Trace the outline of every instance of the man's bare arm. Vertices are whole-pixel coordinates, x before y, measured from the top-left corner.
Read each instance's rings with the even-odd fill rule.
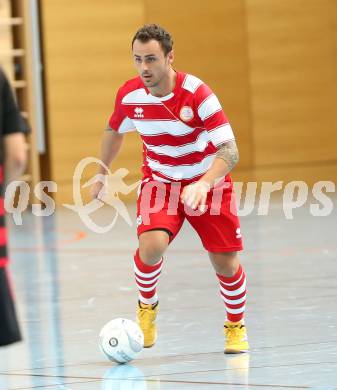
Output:
[[[236,142],[233,140],[227,142],[220,146],[216,154],[216,158],[215,158],[211,167],[200,180],[206,182],[211,187],[213,186],[216,180],[221,178],[227,175],[235,166],[239,160],[239,154]]]
[[[204,207],[207,198],[207,194],[211,187],[213,187],[217,180],[227,175],[232,170],[239,160],[239,155],[235,140],[229,141],[220,146],[216,154],[216,156],[209,170],[196,182],[185,187],[181,195],[181,201],[194,209],[200,206]]]
[[[238,162],[239,160],[239,154],[237,146],[235,141],[233,140],[223,144],[218,150],[216,154],[216,157],[221,159],[225,161],[228,167],[228,171],[227,173],[231,171]]]
[[[117,156],[121,148],[123,141],[124,135],[112,130],[107,129],[102,137],[101,146],[101,153],[100,157],[102,162],[108,167],[109,167],[111,163]],[[98,198],[99,194],[103,188],[104,184],[101,182],[96,182],[91,189],[91,194],[93,198]],[[100,165],[98,173],[106,175],[107,173],[104,167]]]
[[[24,172],[26,167],[27,159],[27,146],[25,136],[23,133],[18,132],[16,133],[9,134],[4,137],[4,147],[5,159],[4,163],[5,169],[5,179],[7,183],[14,180],[18,179]]]
[[[102,138],[101,147],[101,153],[100,157],[102,162],[108,167],[111,163],[116,157],[121,148],[123,141],[124,135],[117,132],[113,130],[106,130]],[[100,167],[99,173],[106,173],[103,167]]]

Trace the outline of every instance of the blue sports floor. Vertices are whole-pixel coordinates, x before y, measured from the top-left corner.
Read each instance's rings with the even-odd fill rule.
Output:
[[[173,390],[233,389],[237,390],[308,389],[337,390],[337,199],[332,214],[326,217],[312,217],[308,205],[294,211],[294,220],[287,220],[279,203],[274,202],[268,216],[257,216],[256,210],[249,216],[240,218],[246,246],[241,258],[247,273],[249,298],[246,316],[246,322],[251,348],[250,354],[227,356],[223,354],[223,333],[224,307],[219,295],[217,281],[206,254],[203,250],[197,236],[187,223],[169,249],[159,287],[160,309],[158,322],[159,340],[153,348],[144,351],[132,364],[120,366],[107,361],[98,348],[98,334],[103,324],[116,317],[134,319],[137,296],[131,265],[132,257],[137,244],[134,226],[130,227],[120,218],[114,228],[107,234],[96,234],[87,229],[76,214],[63,208],[50,217],[38,218],[26,211],[22,226],[15,226],[10,217],[12,270],[19,315],[24,336],[24,342],[0,350],[0,390],[42,389],[83,390]],[[99,210],[95,216],[96,223],[111,222],[113,210]],[[135,221],[135,211],[132,207],[129,213]]]

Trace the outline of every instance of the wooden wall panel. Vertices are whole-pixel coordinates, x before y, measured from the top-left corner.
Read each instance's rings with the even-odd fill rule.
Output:
[[[284,171],[291,171],[291,164],[320,161],[337,161],[337,42],[337,13],[336,0],[284,0],[280,1],[260,0],[246,0],[247,22],[249,49],[254,148],[256,167],[263,167],[271,165],[282,166]]]
[[[49,155],[52,179],[59,183],[57,202],[70,202],[72,194],[72,172],[82,157],[99,156],[99,141],[113,107],[116,90],[127,79],[135,76],[130,49],[130,40],[137,29],[145,23],[159,23],[173,34],[176,59],[174,68],[194,74],[208,83],[219,97],[232,124],[239,144],[240,162],[233,175],[234,179],[255,180],[300,180],[299,176],[303,171],[303,179],[312,182],[321,178],[320,172],[325,170],[324,179],[337,179],[337,160],[336,156],[337,132],[336,104],[337,100],[337,52],[336,47],[337,25],[337,0],[284,0],[280,2],[267,0],[240,0],[232,1],[214,0],[207,5],[201,0],[178,1],[162,2],[152,0],[130,0],[123,2],[115,0],[73,0],[70,7],[67,0],[50,0],[41,2],[42,14],[49,131]],[[131,171],[129,179],[137,180],[141,163],[141,147],[137,133],[127,136],[121,155],[111,169],[124,166]],[[88,178],[96,169],[92,166],[87,173]]]
[[[10,21],[11,17],[10,0],[2,0],[0,3],[0,65],[6,74],[6,75],[11,82],[14,80],[13,63],[13,58],[11,54],[13,48],[11,23]]]
[[[173,34],[175,55],[175,68],[195,75],[203,80],[212,88],[219,98],[234,130],[240,148],[240,159],[239,168],[251,166],[252,160],[251,134],[248,68],[248,59],[246,41],[244,0],[233,1],[213,0],[206,5],[203,0],[186,0],[182,3],[178,0],[172,0],[168,2],[161,2],[154,0],[145,0],[146,8],[146,23],[159,23]]]
[[[144,22],[144,8],[142,0],[131,0],[123,2],[116,0],[73,0],[70,5],[69,0],[50,0],[41,2],[42,10],[42,23],[45,65],[49,137],[48,150],[50,163],[51,179],[60,184],[56,197],[57,203],[68,202],[72,200],[72,175],[77,164],[82,158],[90,156],[99,156],[100,138],[106,126],[108,118],[113,109],[115,93],[120,85],[127,79],[133,77],[134,73],[130,50],[131,38],[136,30]],[[138,172],[141,160],[141,148],[137,134],[127,135],[128,147],[124,149],[114,166],[124,166],[134,173]],[[88,176],[95,171],[95,166],[88,170]]]

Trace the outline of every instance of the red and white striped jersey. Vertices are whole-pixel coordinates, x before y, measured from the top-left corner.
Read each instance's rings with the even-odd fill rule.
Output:
[[[120,133],[137,130],[142,138],[144,160],[142,169],[145,177],[165,182],[178,181],[189,183],[198,180],[210,167],[215,157],[217,147],[227,141],[234,139],[233,132],[217,98],[209,87],[198,78],[178,71],[174,90],[168,95],[164,97],[156,97],[150,94],[149,90],[145,87],[140,77],[127,81],[119,90],[116,97],[115,108],[109,122],[109,128]]]

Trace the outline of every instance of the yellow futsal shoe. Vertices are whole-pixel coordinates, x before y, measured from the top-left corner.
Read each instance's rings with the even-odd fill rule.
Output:
[[[157,316],[158,306],[158,302],[154,305],[148,304],[144,304],[139,301],[137,311],[137,322],[143,332],[144,336],[144,348],[148,348],[152,347],[155,343],[157,338],[157,330],[155,322]]]
[[[224,332],[226,340],[224,353],[229,354],[233,354],[245,352],[249,352],[249,347],[246,330],[245,325],[241,322],[232,322],[226,321],[224,327]]]

